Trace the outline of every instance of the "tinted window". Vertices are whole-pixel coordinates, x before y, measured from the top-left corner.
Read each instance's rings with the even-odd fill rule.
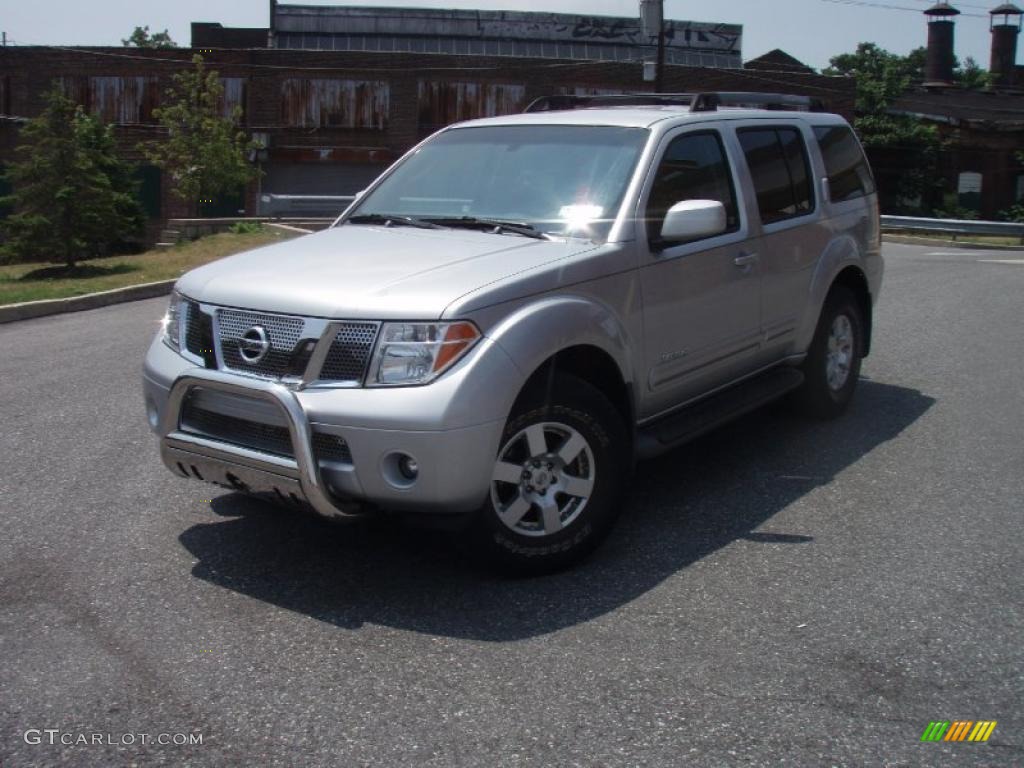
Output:
[[[800,132],[791,128],[744,129],[738,132],[755,188],[762,222],[766,224],[806,214],[813,210],[813,204],[807,155]]]
[[[845,126],[820,126],[813,129],[820,148],[826,168],[829,184],[830,197],[833,202],[841,202],[874,193],[874,183],[868,163],[851,129]]]
[[[727,217],[727,231],[736,231],[739,227],[737,207],[730,168],[719,136],[715,133],[690,134],[674,139],[666,150],[656,173],[648,203],[646,216],[649,241],[658,240],[666,212],[676,203],[687,200],[712,200],[721,202],[725,206]]]

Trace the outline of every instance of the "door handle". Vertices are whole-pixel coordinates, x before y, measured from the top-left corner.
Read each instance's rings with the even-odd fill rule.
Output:
[[[758,254],[742,253],[733,260],[734,265],[742,269],[748,268],[755,264],[759,259]]]

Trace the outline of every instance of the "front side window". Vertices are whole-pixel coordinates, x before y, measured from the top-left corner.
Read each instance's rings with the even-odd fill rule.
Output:
[[[739,230],[738,210],[730,166],[719,135],[713,132],[683,135],[670,143],[660,163],[652,185],[645,216],[649,243],[660,240],[661,228],[668,210],[677,203],[689,200],[712,200],[720,202],[725,206],[727,217],[727,233]]]
[[[376,189],[366,195],[349,218],[403,216],[441,224],[467,218],[525,224],[543,233],[597,239],[606,239],[649,134],[646,129],[601,126],[557,125],[519,125],[457,128],[438,134],[405,160]]]
[[[830,199],[834,204],[858,198],[873,193],[875,189],[873,178],[865,156],[851,129],[846,126],[816,126],[814,131],[824,162],[828,179]]]
[[[814,210],[808,159],[802,137],[795,128],[771,128],[740,129],[738,136],[744,151],[755,189],[762,222],[768,224],[807,214]]]

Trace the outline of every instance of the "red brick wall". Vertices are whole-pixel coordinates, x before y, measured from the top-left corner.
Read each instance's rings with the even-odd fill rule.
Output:
[[[246,129],[270,133],[270,154],[320,148],[349,148],[349,159],[365,150],[381,149],[394,158],[420,139],[419,80],[519,84],[525,86],[525,102],[575,86],[628,91],[651,91],[652,84],[643,82],[641,63],[594,62],[425,54],[363,53],[263,49],[214,51],[205,55],[208,65],[225,77],[247,77]],[[63,49],[38,47],[10,47],[0,49],[0,78],[5,78],[11,114],[32,117],[43,109],[42,95],[54,79],[67,76],[157,76],[164,92],[172,74],[190,65],[193,49],[147,50],[120,48]],[[390,104],[386,130],[363,128],[302,128],[282,125],[282,82],[287,79],[304,77],[383,81],[388,83]],[[666,91],[731,90],[769,91],[805,94],[821,98],[829,109],[852,117],[854,88],[852,80],[818,75],[668,66],[664,77]],[[140,142],[160,139],[160,129],[153,125],[120,126],[116,131],[125,157],[141,161]],[[186,215],[189,208],[164,190],[164,217]],[[11,142],[0,141],[0,163],[9,155]]]

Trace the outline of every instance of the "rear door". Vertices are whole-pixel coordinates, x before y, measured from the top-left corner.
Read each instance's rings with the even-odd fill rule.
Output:
[[[808,147],[814,136],[801,122],[758,122],[738,127],[736,133],[748,168],[763,232],[758,245],[762,282],[762,345],[757,357],[760,364],[770,364],[792,352],[798,327],[807,308],[811,283],[817,262],[830,240],[830,233],[815,184],[815,165]]]
[[[643,293],[646,387],[642,416],[648,418],[749,372],[760,344],[760,289],[756,256],[747,249],[748,224],[735,173],[735,140],[716,129],[695,128],[668,133],[662,144],[638,207],[639,237],[646,247],[640,272]],[[691,242],[661,242],[659,236],[665,214],[672,205],[685,200],[718,200],[727,208],[727,232]]]

